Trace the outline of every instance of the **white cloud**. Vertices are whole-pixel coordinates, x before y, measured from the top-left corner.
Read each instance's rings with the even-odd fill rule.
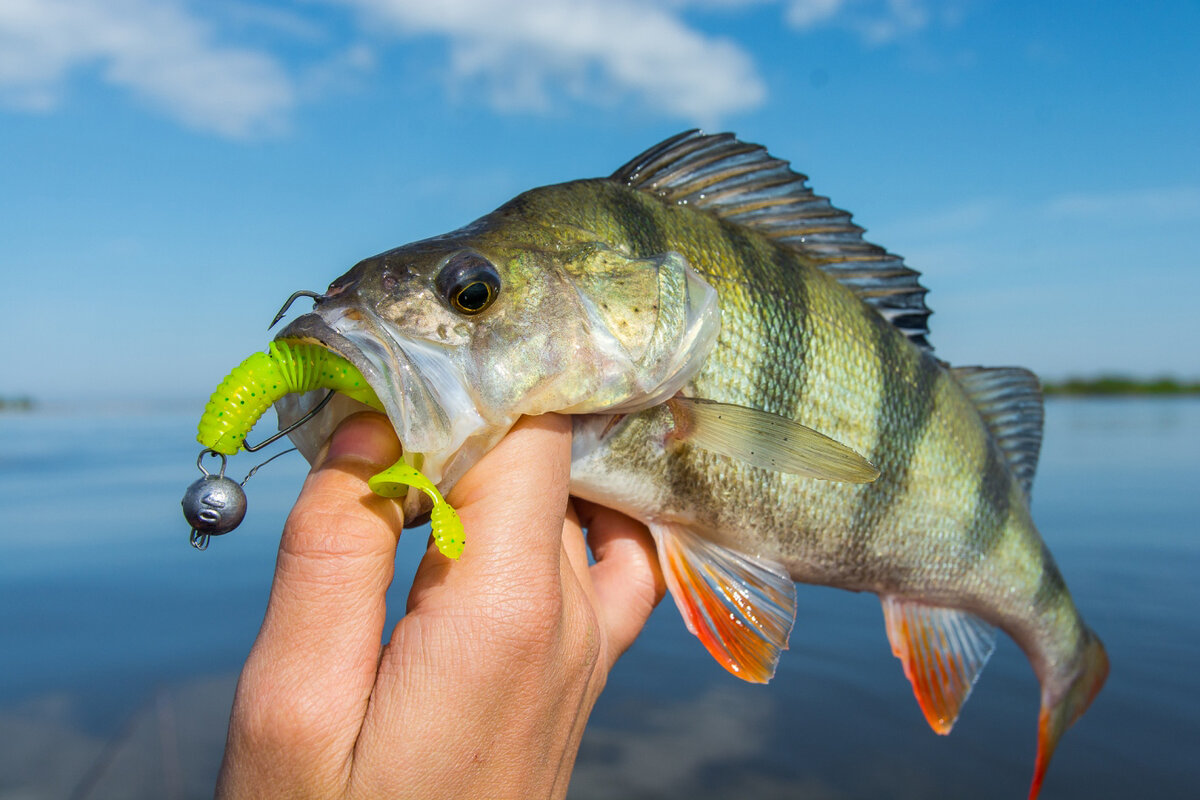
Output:
[[[828,22],[841,10],[845,4],[846,0],[793,0],[788,5],[786,16],[789,23],[795,27],[804,29]]]
[[[881,44],[924,29],[930,22],[931,14],[923,0],[789,0],[785,16],[789,24],[802,31],[824,26],[844,27],[853,31],[869,44]],[[942,14],[949,20],[956,16],[951,3]]]
[[[87,67],[97,68],[105,83],[130,91],[144,101],[191,127],[233,137],[252,136],[279,130],[295,102],[294,85],[278,61],[263,52],[218,44],[211,29],[179,4],[168,0],[4,0],[0,5],[0,103],[14,108],[47,111],[60,104],[71,72]]]
[[[1046,213],[1053,218],[1116,222],[1149,221],[1171,222],[1200,219],[1200,187],[1189,186],[1129,190],[1067,193],[1052,199],[1046,204]]]
[[[729,114],[758,107],[765,100],[766,89],[749,55],[733,41],[705,34],[689,26],[662,3],[649,0],[528,0],[518,3],[499,3],[488,0],[337,0],[360,10],[402,35],[439,35],[450,39],[450,77],[457,84],[477,82],[484,86],[493,105],[507,109],[545,108],[559,92],[577,98],[637,96],[653,109],[705,124]]]
[[[63,103],[74,76],[89,73],[190,127],[232,137],[260,136],[284,129],[295,106],[359,84],[357,79],[373,70],[375,49],[420,36],[447,41],[449,55],[441,68],[452,91],[479,92],[494,108],[504,111],[545,110],[566,99],[608,106],[632,100],[655,112],[705,126],[717,125],[722,118],[761,107],[768,91],[748,49],[731,39],[698,28],[687,15],[738,15],[747,7],[776,3],[793,27],[804,32],[833,26],[854,31],[867,43],[883,42],[923,29],[934,17],[923,0],[453,0],[326,0],[283,8],[256,0],[0,0],[0,107],[49,112]],[[331,6],[355,11],[359,28],[348,30],[327,12]],[[939,20],[962,0],[952,0],[937,11]]]

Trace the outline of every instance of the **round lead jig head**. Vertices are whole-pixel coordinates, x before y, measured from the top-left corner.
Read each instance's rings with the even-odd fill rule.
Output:
[[[211,536],[222,535],[235,529],[243,520],[247,506],[246,496],[240,484],[225,476],[226,459],[224,455],[206,449],[200,453],[196,463],[203,476],[188,487],[181,502],[184,516],[191,527],[190,542],[197,550],[206,550]],[[222,460],[218,475],[212,475],[203,467],[202,460],[206,454],[214,454]]]

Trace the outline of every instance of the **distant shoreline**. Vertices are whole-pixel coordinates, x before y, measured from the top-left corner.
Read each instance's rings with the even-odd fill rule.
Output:
[[[27,396],[11,398],[0,396],[0,413],[5,412],[27,412],[36,409],[36,404],[32,398]]]
[[[1112,375],[1093,378],[1070,378],[1063,381],[1046,381],[1043,386],[1043,393],[1048,396],[1176,396],[1200,394],[1200,381],[1185,382],[1169,377],[1144,380]]]
[[[1070,378],[1059,381],[1044,381],[1042,387],[1043,395],[1050,397],[1111,397],[1134,396],[1191,396],[1200,395],[1200,381],[1182,381],[1169,377],[1150,379],[1138,379],[1121,376],[1106,375],[1093,378]],[[26,413],[59,406],[55,403],[46,406],[29,396],[0,397],[0,413]]]

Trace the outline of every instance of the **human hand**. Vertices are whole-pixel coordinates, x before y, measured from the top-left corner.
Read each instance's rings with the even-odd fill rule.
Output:
[[[665,590],[652,541],[644,526],[610,510],[568,500],[570,421],[555,415],[522,419],[508,436],[458,483],[448,497],[464,523],[467,545],[460,560],[452,563],[431,546],[420,563],[408,600],[408,612],[382,647],[385,606],[402,519],[398,503],[372,495],[366,478],[398,459],[400,448],[385,417],[363,413],[342,424],[310,475],[284,528],[267,614],[239,681],[217,793],[218,797],[423,798],[563,798],[586,721],[614,662],[632,643]],[[597,563],[588,566],[581,521]]]

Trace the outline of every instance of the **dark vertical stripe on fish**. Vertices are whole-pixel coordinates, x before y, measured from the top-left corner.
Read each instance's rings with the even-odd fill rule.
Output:
[[[970,526],[971,535],[968,541],[979,553],[982,560],[989,556],[1004,539],[1010,509],[1012,481],[1012,476],[1006,461],[994,441],[989,441],[979,477],[973,521]]]
[[[1066,584],[1053,558],[1043,541],[1041,548],[1042,571],[1040,581],[1033,597],[1034,608],[1041,612],[1051,609],[1058,604],[1067,593]]]
[[[779,377],[779,383],[785,387],[786,395],[782,400],[785,404],[784,413],[792,419],[796,419],[803,402],[809,370],[804,367],[807,363],[809,339],[807,334],[809,311],[808,283],[793,275],[802,268],[782,247],[772,246],[772,260],[776,278],[781,286],[787,287],[787,295],[781,295],[774,319],[766,321],[779,341],[788,341],[787,350],[790,356],[786,359],[775,358],[776,369],[784,371]],[[769,351],[764,347],[764,355]]]
[[[867,458],[881,470],[880,478],[863,488],[857,511],[851,525],[852,537],[844,563],[867,566],[871,561],[871,543],[880,532],[880,525],[893,503],[907,491],[913,459],[933,417],[936,397],[936,383],[943,375],[933,358],[917,351],[905,338],[870,307],[863,305],[863,312],[875,331],[874,339],[881,365],[881,395],[876,427],[877,433],[876,444]]]
[[[638,258],[649,258],[663,254],[672,249],[659,216],[663,212],[649,200],[632,191],[621,188],[610,187],[617,190],[606,192],[604,206],[609,217],[619,230],[622,242],[628,246],[632,254]]]
[[[756,405],[770,412],[793,418],[798,402],[803,374],[804,343],[798,330],[784,330],[781,326],[791,319],[797,329],[803,329],[807,314],[807,298],[804,283],[787,274],[796,267],[781,249],[748,234],[745,228],[731,223],[721,223],[721,234],[738,265],[750,292],[750,312],[757,318],[748,330],[755,332],[754,361],[749,367],[748,375]],[[780,358],[780,345],[767,345],[787,341],[788,358]]]

